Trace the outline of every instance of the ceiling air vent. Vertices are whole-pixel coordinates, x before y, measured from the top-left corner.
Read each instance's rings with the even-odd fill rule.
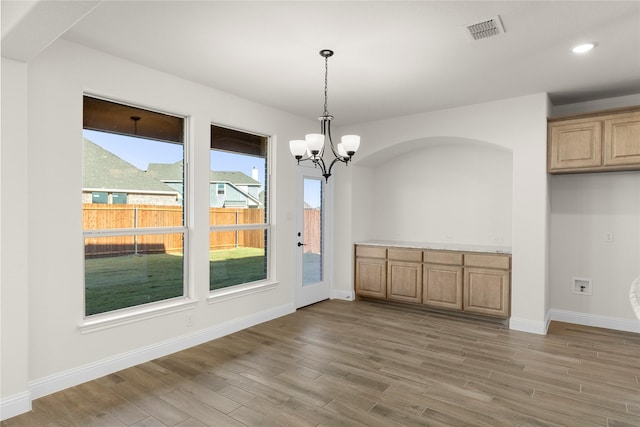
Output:
[[[486,38],[498,35],[504,33],[505,31],[503,26],[499,15],[488,19],[474,24],[468,25],[465,27],[468,37],[472,40],[477,40]]]

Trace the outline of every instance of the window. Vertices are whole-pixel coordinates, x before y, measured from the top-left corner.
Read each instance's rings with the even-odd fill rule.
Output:
[[[126,204],[127,202],[127,193],[113,193],[112,196],[112,203],[115,204]]]
[[[247,283],[263,281],[269,278],[269,235],[270,231],[268,201],[268,138],[239,131],[211,125],[210,178],[210,290],[214,290]]]
[[[108,202],[108,193],[106,192],[98,192],[94,191],[93,193],[92,191],[92,203],[101,204],[107,204]]]
[[[83,231],[85,250],[85,315],[89,316],[185,296],[185,244],[186,228],[183,202],[184,174],[184,118],[178,117],[91,97],[85,95],[83,114],[83,170],[82,199]]]
[[[218,183],[217,186],[217,194],[220,195],[224,196],[225,194],[225,184],[223,183]]]

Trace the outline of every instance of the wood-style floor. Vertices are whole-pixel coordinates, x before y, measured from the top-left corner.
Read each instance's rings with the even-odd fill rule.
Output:
[[[365,301],[326,301],[232,335],[71,388],[34,401],[32,412],[2,422],[2,427],[19,426],[183,426],[384,426],[640,426],[640,335],[554,322],[546,337],[508,330],[501,325],[422,311],[418,309]]]

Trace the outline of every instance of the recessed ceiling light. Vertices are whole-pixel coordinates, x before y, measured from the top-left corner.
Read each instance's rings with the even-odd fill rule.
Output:
[[[584,43],[586,44],[581,44],[574,47],[570,50],[574,53],[584,53],[589,51],[595,47],[595,43]]]

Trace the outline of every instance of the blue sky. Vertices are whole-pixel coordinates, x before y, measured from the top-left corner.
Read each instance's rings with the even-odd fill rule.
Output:
[[[183,158],[183,145],[103,132],[87,130],[83,130],[83,136],[141,170],[147,170],[149,163],[175,163]],[[253,167],[258,167],[258,179],[264,188],[264,159],[257,157],[218,151],[210,151],[210,169],[216,171],[240,171],[251,177]],[[306,202],[314,208],[320,206],[320,180],[305,180],[304,198]]]
[[[97,131],[84,130],[83,134],[86,138],[142,170],[147,170],[149,163],[175,163],[183,158],[183,148],[182,144],[164,142]],[[217,151],[212,151],[210,161],[211,170],[218,171],[240,171],[251,177],[253,166],[258,167],[258,180],[264,186],[264,160],[256,157]]]

